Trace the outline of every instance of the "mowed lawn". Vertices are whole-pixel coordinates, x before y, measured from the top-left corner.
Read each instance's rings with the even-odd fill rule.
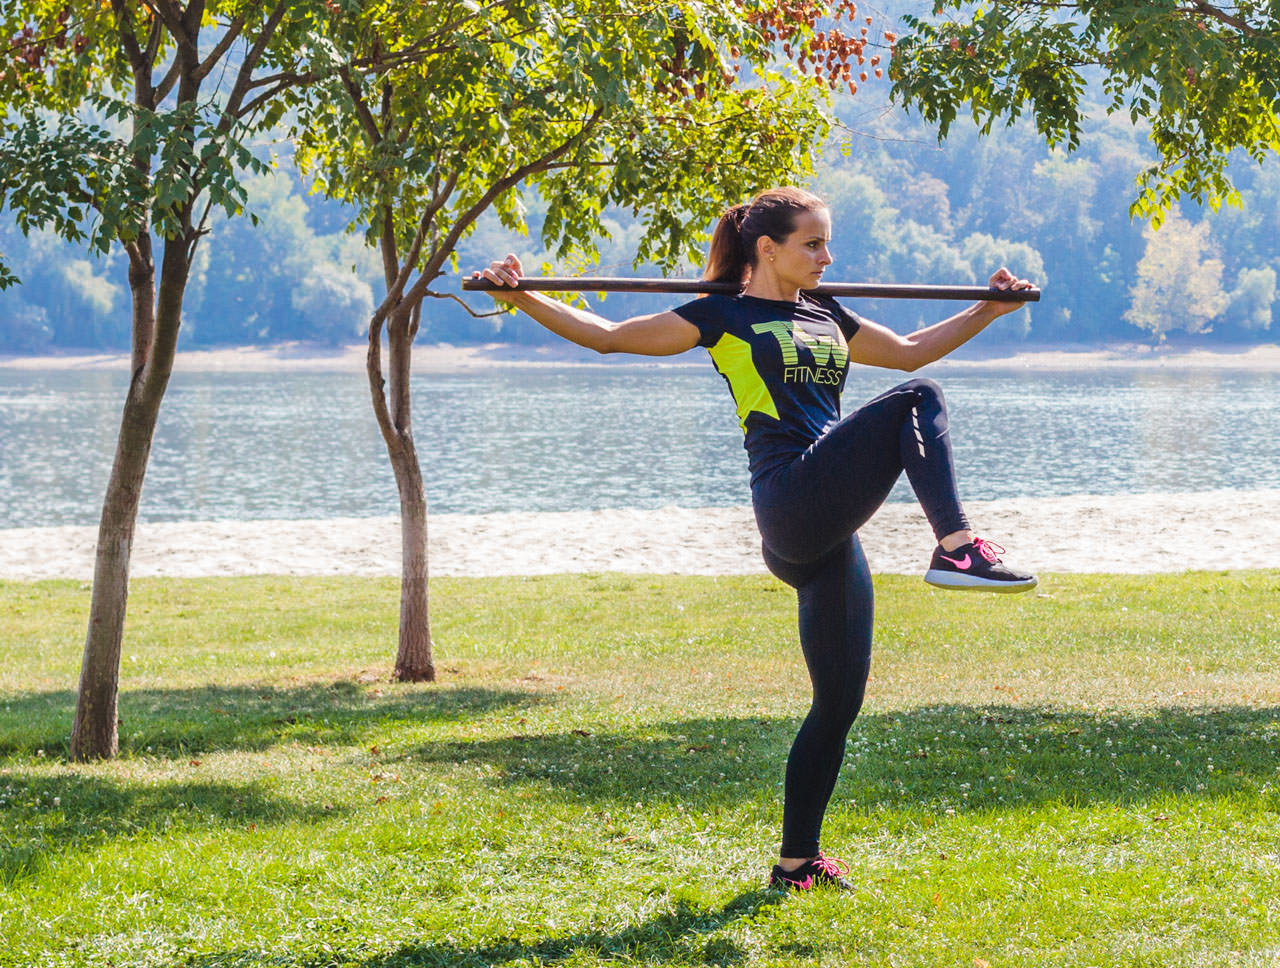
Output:
[[[1280,571],[1149,576],[1045,576],[1037,593],[1005,597],[941,593],[912,578],[879,577],[876,650],[866,706],[854,728],[824,833],[824,846],[850,862],[856,892],[783,896],[763,888],[778,836],[782,769],[809,690],[796,642],[793,592],[769,578],[593,576],[433,582],[439,684],[390,683],[399,590],[386,579],[135,580],[122,665],[121,756],[113,762],[73,766],[65,758],[90,589],[82,583],[0,583],[0,965],[370,966],[821,965],[948,966],[1275,966],[1280,964]]]

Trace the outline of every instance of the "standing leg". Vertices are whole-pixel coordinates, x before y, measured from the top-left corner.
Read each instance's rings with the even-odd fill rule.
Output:
[[[820,562],[807,566],[792,566],[766,551],[766,562],[779,578],[797,587],[800,638],[813,689],[812,705],[792,745],[786,771],[781,855],[783,860],[817,858],[822,821],[842,764],[847,734],[861,707],[870,663],[873,617],[873,591],[869,570],[856,534]]]

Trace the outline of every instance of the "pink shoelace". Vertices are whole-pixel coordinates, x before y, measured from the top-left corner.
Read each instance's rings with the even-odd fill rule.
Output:
[[[975,538],[973,544],[976,550],[990,563],[995,563],[1001,561],[1000,555],[1006,553],[1006,549],[994,542],[981,538]]]
[[[847,863],[839,859],[825,856],[821,852],[816,859],[810,862],[812,868],[834,878],[838,878],[849,873],[849,867]]]

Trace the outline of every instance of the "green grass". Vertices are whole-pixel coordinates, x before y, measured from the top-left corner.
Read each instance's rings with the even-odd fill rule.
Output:
[[[65,760],[89,589],[77,583],[0,583],[0,964],[124,966],[530,965],[1277,966],[1280,950],[1280,571],[1161,576],[1049,576],[1037,594],[1006,598],[945,594],[910,579],[878,578],[878,633],[870,687],[828,816],[823,844],[852,863],[857,893],[782,897],[761,888],[778,837],[781,774],[789,743],[807,703],[807,680],[795,641],[793,593],[769,578],[566,577],[433,583],[439,685],[389,683],[397,593],[394,582],[362,579],[135,581],[122,666],[120,759],[82,767]]]

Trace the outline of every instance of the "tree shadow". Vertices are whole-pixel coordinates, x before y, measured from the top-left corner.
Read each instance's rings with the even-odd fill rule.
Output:
[[[1175,793],[1212,797],[1258,789],[1275,778],[1275,749],[1280,737],[1280,709],[1233,706],[1209,709],[1161,708],[1141,713],[1063,711],[1040,707],[951,705],[861,716],[851,732],[836,802],[854,800],[863,811],[945,807],[957,811],[1034,806],[1045,802],[1132,804]],[[515,786],[534,783],[567,801],[625,805],[647,799],[675,800],[694,810],[750,801],[775,785],[799,721],[794,718],[694,718],[647,725],[648,736],[587,730],[462,742],[442,740],[424,743],[403,756],[427,763],[483,762],[494,766],[495,782]]]
[[[1280,741],[1280,707],[1158,708],[1136,712],[1090,712],[1012,705],[982,707],[951,705],[865,715],[855,724],[830,816],[850,808],[880,818],[1033,809],[1043,804],[1138,806],[1173,795],[1204,799],[1244,796],[1275,798],[1275,751]],[[580,810],[583,805],[626,812],[636,803],[672,802],[694,812],[749,805],[774,796],[798,721],[793,717],[692,717],[643,724],[640,730],[594,731],[590,722],[565,732],[426,742],[385,758],[443,767],[485,763],[485,785],[514,793],[535,789],[540,800]],[[264,782],[180,778],[149,786],[98,774],[13,771],[0,775],[0,804],[6,816],[6,838],[0,844],[0,880],[22,880],[56,853],[167,826],[231,830],[294,822],[317,823],[342,813],[331,806],[281,794]],[[463,721],[503,707],[527,707],[553,699],[542,694],[485,689],[414,690],[371,696],[352,683],[269,690],[235,687],[144,692],[155,709],[133,699],[131,707],[142,709],[141,743],[171,757],[223,749],[255,751],[286,743],[349,745],[380,739],[399,722]],[[596,934],[552,942],[567,951],[602,942]],[[443,948],[425,947],[423,957],[443,958]],[[32,739],[0,748],[28,752]],[[680,924],[692,924],[704,915],[686,912]]]
[[[359,746],[384,734],[389,724],[464,721],[505,707],[528,708],[552,699],[534,692],[475,688],[403,689],[388,685],[378,696],[349,681],[284,688],[244,686],[130,691],[126,705],[130,720],[121,727],[122,755],[138,751],[178,760],[226,750],[260,752],[281,744]],[[325,820],[344,813],[340,807],[278,795],[263,781],[175,779],[149,785],[97,774],[7,771],[0,775],[0,803],[9,835],[0,840],[0,881],[11,882],[38,870],[51,854],[174,824],[200,829],[228,829]],[[56,714],[65,731],[74,712],[75,693],[63,691],[8,698],[0,725],[0,755],[67,755],[67,736],[50,734],[43,721]]]
[[[342,807],[280,796],[261,781],[240,782],[188,780],[149,785],[123,784],[113,779],[77,774],[49,776],[11,775],[0,777],[0,798],[4,803],[10,833],[0,841],[0,883],[11,884],[39,872],[48,857],[73,847],[79,850],[116,838],[169,827],[236,829],[252,831],[258,827],[293,822],[310,823],[344,814]]]
[[[764,888],[741,893],[718,910],[701,909],[685,901],[677,902],[674,909],[615,932],[585,931],[533,940],[502,940],[470,948],[446,942],[409,944],[375,959],[360,962],[363,968],[433,968],[492,968],[513,963],[555,965],[581,957],[616,958],[620,963],[658,965],[693,960],[706,965],[730,966],[746,964],[751,956],[746,948],[729,938],[706,938],[736,921],[756,916],[766,908],[781,901],[785,895]],[[268,961],[256,952],[215,953],[189,962],[195,968],[232,964],[259,965]],[[296,968],[313,963],[309,955],[296,960],[269,959],[270,964]]]
[[[348,680],[284,688],[253,685],[131,690],[121,698],[120,748],[123,755],[140,751],[165,755],[188,755],[224,750],[259,751],[282,743],[321,744],[360,744],[379,728],[398,721],[445,722],[475,718],[505,707],[526,708],[554,700],[542,692],[469,687],[418,689],[390,684],[373,691]],[[0,756],[45,754],[66,757],[69,753],[69,732],[76,705],[76,692],[68,690],[6,697],[0,717]]]

